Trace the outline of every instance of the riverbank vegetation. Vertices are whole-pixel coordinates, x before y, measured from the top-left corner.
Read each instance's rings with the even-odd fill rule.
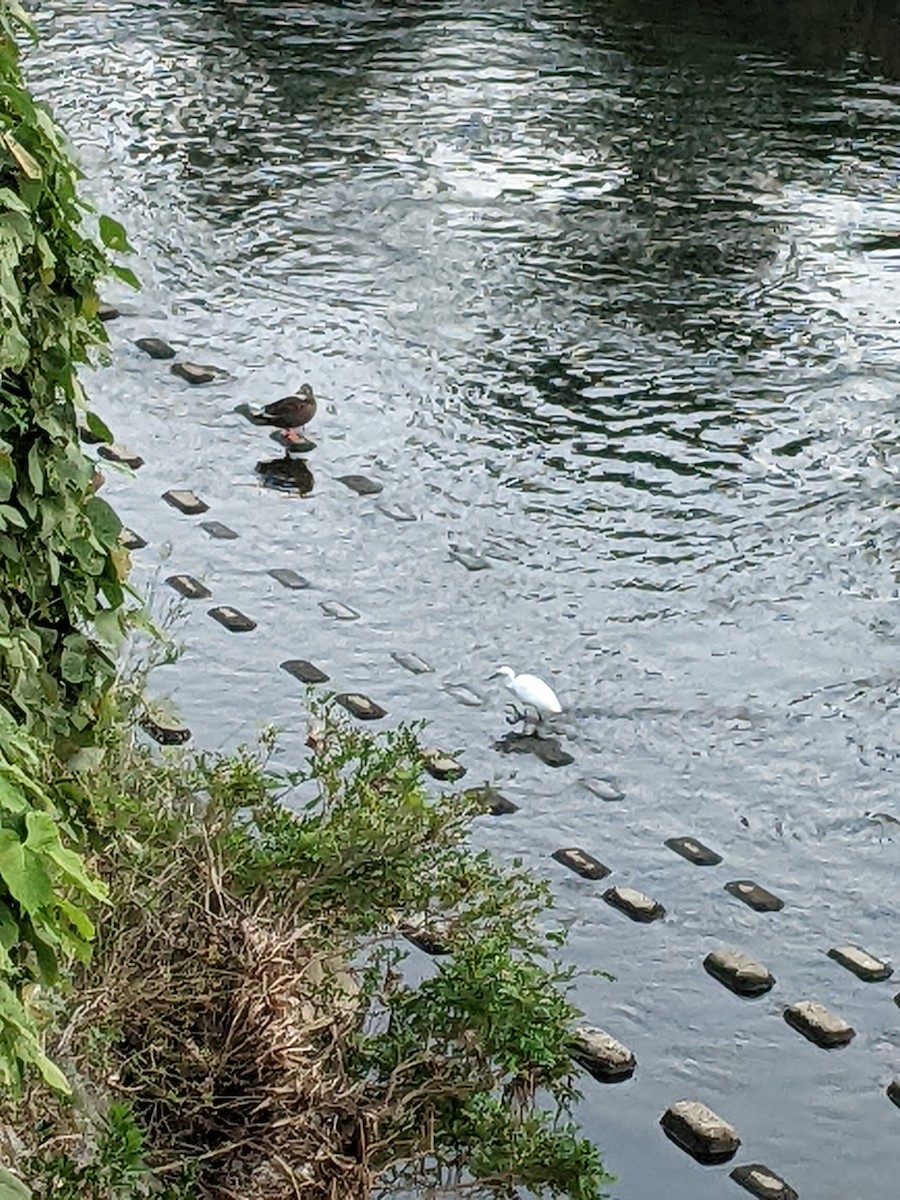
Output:
[[[313,701],[306,763],[291,774],[271,768],[272,734],[254,749],[220,757],[151,748],[137,731],[142,705],[140,679],[116,668],[123,641],[148,625],[130,588],[118,517],[97,493],[96,465],[82,447],[81,434],[108,441],[111,433],[86,409],[76,369],[105,348],[96,287],[106,272],[133,277],[107,257],[129,248],[120,225],[90,213],[77,194],[78,177],[58,128],[22,85],[17,43],[30,29],[17,2],[0,2],[0,868],[0,1198],[264,1198],[354,1199],[409,1191],[428,1195],[600,1197],[606,1179],[597,1152],[570,1121],[576,1092],[569,1046],[576,1014],[567,997],[568,975],[552,958],[556,939],[540,932],[550,897],[517,865],[502,867],[468,847],[471,821],[481,810],[475,795],[434,795],[414,728],[371,736]],[[412,940],[432,952],[413,965],[406,957]]]

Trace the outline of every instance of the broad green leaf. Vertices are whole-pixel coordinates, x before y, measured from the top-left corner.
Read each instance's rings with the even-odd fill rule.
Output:
[[[26,817],[27,836],[24,845],[36,853],[43,853],[56,864],[70,880],[96,899],[105,900],[107,895],[106,889],[99,880],[93,880],[86,874],[82,860],[78,854],[62,845],[58,826],[48,813],[32,811]]]
[[[5,528],[11,527],[23,529],[27,526],[27,522],[20,511],[16,508],[7,504],[0,504],[0,518],[3,522]]]
[[[4,1167],[0,1167],[0,1200],[34,1200],[32,1191]]]
[[[40,857],[25,847],[13,830],[0,828],[0,876],[14,899],[29,913],[35,913],[53,902],[54,896],[52,885]]]
[[[85,425],[92,436],[105,443],[112,443],[114,440],[114,436],[105,423],[94,412],[88,411],[85,414]]]
[[[23,147],[11,133],[7,131],[2,134],[0,138],[16,161],[25,176],[30,179],[37,180],[41,178],[42,174],[40,166],[27,150]]]
[[[99,220],[99,233],[104,246],[115,251],[126,253],[132,252],[132,248],[128,242],[124,227],[118,222],[106,215],[100,215]]]
[[[16,193],[7,187],[0,187],[0,205],[17,212],[28,215],[30,211],[28,207]]]
[[[0,807],[6,811],[15,814],[20,814],[28,806],[27,802],[20,789],[15,786],[4,774],[0,773]]]
[[[121,281],[132,287],[135,290],[140,290],[141,285],[139,279],[131,269],[115,264],[110,264],[110,271],[114,275]]]
[[[29,452],[27,463],[29,477],[34,491],[36,495],[42,495],[44,488],[44,475],[40,451],[37,445],[34,445]]]
[[[86,514],[97,540],[104,546],[111,546],[115,545],[122,527],[122,522],[115,512],[107,502],[94,495],[84,506]]]

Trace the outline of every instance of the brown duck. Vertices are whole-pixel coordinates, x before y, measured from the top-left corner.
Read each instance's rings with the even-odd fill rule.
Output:
[[[245,403],[236,407],[235,411],[240,413],[254,424],[272,426],[288,431],[286,438],[289,439],[294,431],[310,422],[316,413],[317,405],[312,389],[308,384],[303,384],[295,393],[265,405],[258,413]]]

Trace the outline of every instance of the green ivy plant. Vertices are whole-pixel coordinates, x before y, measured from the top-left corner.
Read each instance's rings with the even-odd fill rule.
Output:
[[[99,440],[112,440],[108,430],[86,407],[76,371],[106,339],[98,314],[97,280],[108,271],[135,285],[133,273],[110,262],[106,252],[130,249],[120,224],[102,216],[97,223],[102,248],[82,228],[90,209],[77,195],[78,170],[69,155],[61,132],[46,109],[34,101],[21,80],[17,36],[33,34],[19,0],[0,0],[0,573],[0,703],[38,735],[51,738],[65,755],[94,742],[96,728],[107,717],[108,693],[115,672],[113,652],[123,633],[127,555],[117,543],[121,524],[111,507],[95,493],[94,465],[79,445],[79,424],[85,424]]]

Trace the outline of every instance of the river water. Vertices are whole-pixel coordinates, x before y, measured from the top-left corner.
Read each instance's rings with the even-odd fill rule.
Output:
[[[674,1100],[699,1098],[736,1125],[744,1141],[737,1162],[765,1162],[810,1200],[865,1200],[890,1194],[900,1176],[900,1115],[883,1090],[900,1071],[898,984],[861,982],[825,955],[843,941],[898,958],[898,394],[900,390],[900,86],[851,53],[813,65],[751,28],[660,22],[649,6],[570,2],[293,4],[50,0],[35,6],[45,41],[31,56],[30,79],[68,128],[86,171],[85,191],[129,229],[143,292],[109,291],[130,312],[109,326],[114,362],[88,380],[96,407],[146,463],[132,480],[109,470],[105,493],[150,545],[135,554],[137,583],[165,604],[165,575],[188,571],[259,623],[253,633],[230,635],[195,604],[179,628],[186,652],[154,675],[204,747],[233,747],[273,721],[284,730],[280,762],[299,760],[306,722],[301,687],[277,667],[287,657],[313,660],[340,690],[361,690],[388,709],[388,722],[427,716],[432,743],[464,751],[468,782],[492,781],[521,807],[515,814],[478,821],[476,839],[503,856],[519,855],[552,883],[575,963],[616,977],[581,976],[577,995],[589,1018],[632,1047],[640,1063],[633,1081],[611,1088],[587,1080],[580,1118],[618,1176],[615,1200],[692,1200],[740,1194],[724,1167],[701,1167],[664,1139],[657,1120]],[[321,397],[304,497],[261,486],[255,465],[281,452],[232,407],[276,398],[307,379]],[[501,754],[505,694],[488,676],[503,661],[548,678],[566,706],[555,732],[575,762],[555,770],[528,754]],[[668,909],[665,921],[639,926],[601,901],[606,884],[577,879],[548,855],[579,844]],[[757,956],[778,978],[768,997],[741,1001],[704,974],[702,957],[723,945]],[[780,1017],[785,1003],[816,998],[856,1026],[851,1046],[827,1053],[802,1039]],[[221,365],[229,377],[192,389],[132,345],[148,334],[167,338],[184,358]],[[192,487],[240,537],[219,541],[159,500],[168,487]],[[781,913],[755,913],[722,889],[734,879],[754,879],[785,900]],[[698,837],[725,857],[721,867],[693,867],[662,844],[678,834]],[[337,480],[350,472],[379,480],[383,493],[360,498]],[[293,567],[314,586],[290,593],[266,571]],[[416,652],[435,670],[411,675],[391,655]],[[339,621],[320,608],[329,599],[351,606],[359,619]]]

